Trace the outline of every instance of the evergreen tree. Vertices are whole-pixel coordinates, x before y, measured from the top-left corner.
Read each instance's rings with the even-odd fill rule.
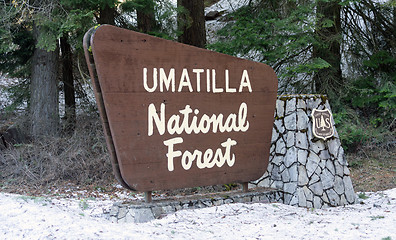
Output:
[[[341,69],[341,42],[342,38],[341,19],[341,6],[338,0],[325,1],[319,0],[316,6],[316,13],[317,19],[315,33],[317,40],[316,44],[313,45],[313,57],[322,59],[327,62],[330,66],[326,68],[320,69],[314,73],[313,79],[315,86],[315,92],[324,94],[341,88],[343,84]]]
[[[206,44],[206,31],[205,27],[204,6],[204,0],[178,0],[177,4],[182,10],[178,14],[178,26],[181,33],[178,40],[183,43],[199,47],[204,48]]]

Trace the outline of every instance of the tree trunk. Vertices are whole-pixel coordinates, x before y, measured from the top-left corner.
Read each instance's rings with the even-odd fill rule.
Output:
[[[53,51],[49,51],[37,48],[36,48],[33,55],[32,66],[31,84],[30,88],[31,92],[30,104],[31,122],[31,133],[33,138],[39,138],[47,136],[54,136],[58,135],[59,126],[58,95],[57,69],[58,55],[58,50]],[[36,39],[38,38],[40,30],[34,26],[34,34]]]
[[[141,8],[137,9],[137,22],[139,31],[146,33],[147,33],[156,29],[156,24],[154,12],[154,4],[153,0],[146,0],[144,3],[146,4]]]
[[[204,5],[204,0],[178,0],[177,3],[178,7],[183,7],[183,9],[178,15],[178,28],[182,33],[179,37],[179,42],[199,47],[204,48],[206,44],[206,32],[205,28]]]
[[[100,10],[99,17],[97,18],[98,24],[106,24],[115,25],[116,10],[114,5],[114,7],[110,7],[110,6],[106,4],[104,8]]]
[[[314,45],[313,52],[313,57],[322,59],[329,63],[332,67],[322,69],[315,73],[313,78],[315,85],[316,93],[329,93],[329,92],[337,89],[343,85],[341,67],[341,58],[340,43],[342,38],[341,33],[341,19],[340,17],[341,7],[338,2],[333,0],[329,2],[319,1],[317,5],[317,17],[318,19],[316,33],[319,43],[319,44]],[[329,27],[323,25],[327,19],[334,23]]]
[[[76,110],[75,93],[73,73],[72,58],[72,54],[71,47],[67,40],[67,36],[63,36],[60,40],[60,46],[62,55],[61,59],[62,65],[62,78],[65,102],[65,120],[66,122],[65,127],[65,131],[71,134],[74,130],[76,122]]]

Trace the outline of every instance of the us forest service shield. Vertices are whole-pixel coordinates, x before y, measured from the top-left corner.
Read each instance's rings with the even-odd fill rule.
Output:
[[[331,119],[332,119],[332,115],[329,109],[319,110],[317,109],[313,109],[312,113],[313,129],[313,135],[318,138],[325,140],[332,137],[334,133],[333,125]]]

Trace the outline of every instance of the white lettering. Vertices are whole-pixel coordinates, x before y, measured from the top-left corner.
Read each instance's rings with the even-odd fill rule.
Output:
[[[168,171],[173,171],[174,169],[174,158],[181,156],[181,151],[174,151],[174,147],[172,147],[176,144],[183,143],[183,139],[181,137],[177,137],[175,138],[174,138],[164,141],[164,145],[168,147],[168,153],[166,154],[168,162]]]
[[[213,93],[219,93],[223,92],[223,89],[221,88],[217,88],[216,85],[216,70],[214,69],[212,69],[212,87]]]
[[[193,132],[196,134],[209,132],[211,127],[213,133],[222,132],[246,132],[249,128],[249,123],[247,120],[247,103],[242,102],[237,113],[231,113],[224,119],[224,114],[213,114],[209,117],[206,113],[200,117],[197,115],[201,112],[197,109],[193,109],[187,104],[184,109],[179,110],[180,115],[176,114],[171,115],[167,121],[165,117],[166,106],[165,103],[161,103],[159,113],[158,113],[154,104],[150,104],[148,108],[148,136],[153,135],[154,129],[154,122],[159,134],[162,135],[167,131],[171,135],[184,133],[189,134]]]
[[[250,82],[247,70],[243,70],[243,73],[241,79],[239,90],[239,92],[242,92],[243,87],[248,87],[248,91],[251,92],[252,92],[252,88]]]
[[[165,104],[163,103],[161,104],[160,113],[160,117],[159,117],[154,104],[152,103],[151,103],[148,108],[148,136],[154,135],[153,134],[153,121],[155,121],[155,124],[160,135],[163,135],[165,132]]]
[[[179,92],[181,92],[183,87],[188,87],[189,91],[192,92],[193,92],[193,90],[190,79],[188,73],[187,69],[185,67],[182,72],[182,73],[179,86],[178,91]]]
[[[144,87],[147,92],[154,92],[156,90],[157,86],[157,69],[155,68],[153,68],[153,86],[151,89],[148,85],[147,78],[147,68],[143,68],[143,83]]]
[[[164,92],[164,85],[165,85],[167,92],[171,86],[171,91],[174,92],[175,92],[175,69],[173,68],[170,69],[169,74],[167,77],[165,71],[163,68],[160,68],[160,92]]]
[[[174,163],[176,158],[181,156],[180,162],[183,169],[187,170],[191,169],[194,160],[196,160],[196,165],[199,169],[208,168],[212,168],[216,165],[219,168],[226,164],[230,167],[234,166],[235,160],[235,155],[231,151],[231,147],[237,145],[236,141],[229,138],[224,142],[220,145],[225,148],[224,155],[221,148],[216,149],[214,155],[212,149],[207,149],[204,153],[199,150],[194,150],[193,153],[187,150],[184,152],[179,151],[175,151],[174,146],[176,144],[183,143],[183,139],[180,137],[176,137],[171,139],[164,141],[164,145],[168,147],[167,158],[167,165],[169,171],[174,171]]]
[[[236,91],[236,89],[234,88],[230,88],[229,83],[229,71],[227,68],[225,71],[225,78],[226,92],[233,93],[237,92]]]
[[[201,88],[200,90],[200,74],[204,72],[204,69],[193,69],[193,72],[196,73],[197,87],[197,92],[200,92]]]

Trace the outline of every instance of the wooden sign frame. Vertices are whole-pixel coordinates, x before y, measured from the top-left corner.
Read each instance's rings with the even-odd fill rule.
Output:
[[[115,176],[123,186],[132,190],[143,191],[161,190],[239,182],[243,183],[260,178],[267,169],[277,90],[277,79],[273,70],[267,65],[238,58],[108,25],[102,25],[87,32],[84,38],[84,49],[105,134]]]

